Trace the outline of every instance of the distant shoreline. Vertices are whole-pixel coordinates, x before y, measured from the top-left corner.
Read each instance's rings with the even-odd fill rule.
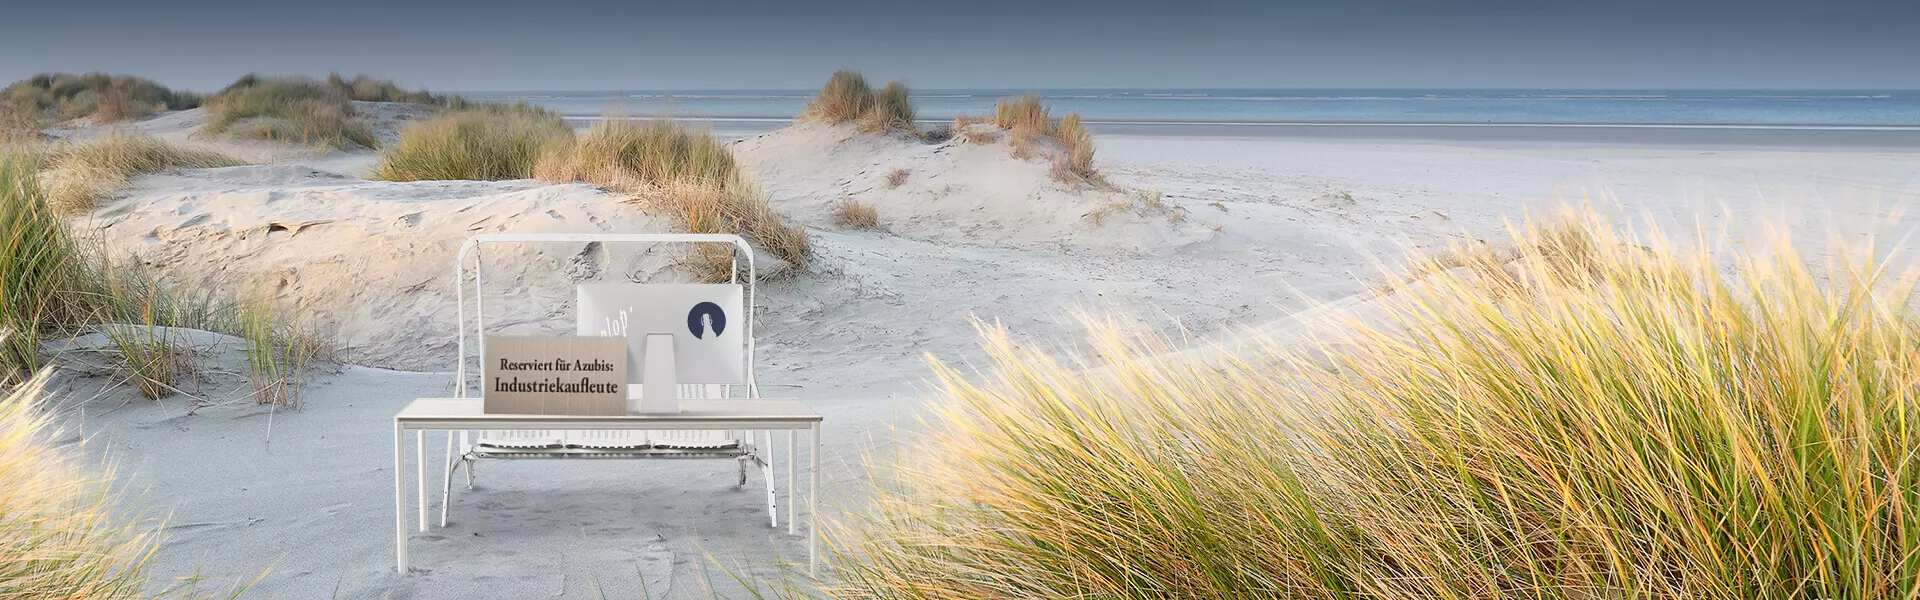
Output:
[[[1421,121],[1381,120],[1245,119],[1100,117],[1083,119],[1089,125],[1130,126],[1239,126],[1252,127],[1275,126],[1445,127],[1517,127],[1745,129],[1818,130],[1847,131],[1920,131],[1920,123],[1871,123],[1817,122],[1795,123],[1757,122],[1666,122],[1658,121],[1636,122],[1481,121],[1447,120]],[[631,115],[617,118],[632,120],[668,119],[691,122],[790,123],[796,119],[792,116],[762,115]],[[562,117],[569,121],[597,122],[609,118],[605,115],[568,114]],[[953,119],[916,119],[922,126],[951,123]]]
[[[1214,138],[1386,141],[1480,144],[1521,143],[1725,148],[1740,147],[1891,150],[1896,149],[1920,151],[1920,124],[1900,125],[1733,123],[1485,123],[1461,122],[1182,120],[1104,118],[1085,121],[1096,135],[1168,138]],[[676,121],[711,130],[720,137],[737,139],[760,135],[789,125],[792,118],[764,116],[671,116]],[[564,118],[582,128],[607,117],[574,115]],[[922,127],[935,127],[951,121],[942,119],[921,119]],[[629,119],[653,120],[661,117],[635,116]]]

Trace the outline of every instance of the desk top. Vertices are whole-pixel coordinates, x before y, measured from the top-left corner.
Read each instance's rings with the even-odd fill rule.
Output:
[[[632,414],[617,416],[591,416],[524,414],[488,414],[484,412],[482,397],[465,398],[419,398],[407,405],[395,418],[399,423],[433,422],[437,423],[456,422],[482,423],[493,422],[536,423],[647,423],[661,425],[680,423],[815,423],[823,421],[823,417],[797,399],[686,399],[681,402],[682,412],[675,414]]]

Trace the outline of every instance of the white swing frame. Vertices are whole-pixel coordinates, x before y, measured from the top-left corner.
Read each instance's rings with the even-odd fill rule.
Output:
[[[467,263],[471,255],[476,350],[471,356],[477,360],[484,355],[485,336],[483,263],[479,249],[488,244],[558,244],[562,243],[641,244],[729,244],[732,248],[730,283],[738,284],[742,256],[746,262],[745,384],[697,384],[680,386],[682,399],[730,398],[732,388],[745,388],[745,398],[760,398],[756,374],[756,295],[757,271],[752,247],[740,236],[728,234],[676,234],[554,233],[550,234],[484,234],[471,237],[461,246],[456,259],[454,280],[458,310],[458,354],[453,393],[455,398],[470,398],[468,382],[467,301]],[[472,430],[448,431],[446,446],[448,461],[443,473],[440,524],[443,528],[447,523],[454,472],[466,468],[468,490],[473,489],[474,466],[480,459],[659,458],[723,458],[736,460],[740,466],[739,485],[745,487],[749,462],[759,469],[766,483],[769,518],[772,527],[779,527],[777,494],[772,467],[774,459],[773,431],[765,431],[766,445],[760,445],[756,435],[747,431],[726,431],[720,437],[731,441],[717,448],[705,443],[690,447],[663,446],[642,448],[600,449],[569,447],[529,448],[495,451],[470,436]],[[643,435],[697,434],[701,432],[635,432]],[[610,432],[582,432],[602,435]]]

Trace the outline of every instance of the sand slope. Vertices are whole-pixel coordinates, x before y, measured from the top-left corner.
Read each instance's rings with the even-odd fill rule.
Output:
[[[175,281],[215,282],[235,289],[271,293],[288,306],[304,307],[322,334],[344,349],[343,360],[410,371],[451,368],[454,319],[451,286],[453,257],[466,238],[479,233],[671,232],[671,221],[640,211],[621,196],[583,185],[552,185],[529,180],[500,182],[444,181],[403,183],[359,180],[295,164],[196,170],[141,178],[121,199],[98,208],[87,223],[113,247],[130,253]],[[564,246],[533,250],[503,250],[490,253],[488,291],[505,299],[488,308],[491,316],[513,315],[508,332],[552,331],[551,326],[511,327],[515,323],[549,318],[571,305],[571,279],[601,275],[601,271],[646,275],[671,269],[670,255],[626,253],[612,259],[583,247]]]
[[[1044,139],[1030,160],[1013,158],[1010,136],[999,134],[989,143],[973,144],[959,136],[933,144],[902,134],[858,133],[853,126],[804,123],[738,142],[733,148],[744,165],[760,174],[765,190],[783,213],[815,228],[837,228],[832,215],[835,204],[846,198],[875,205],[885,230],[904,237],[946,243],[1016,247],[1049,244],[1113,247],[1157,251],[1205,241],[1214,233],[1210,226],[1187,219],[1183,208],[1141,206],[1135,190],[1054,182],[1043,155],[1058,151],[1057,142]],[[896,168],[908,171],[905,180],[896,188],[886,180]],[[975,129],[992,130],[992,125],[975,125]]]

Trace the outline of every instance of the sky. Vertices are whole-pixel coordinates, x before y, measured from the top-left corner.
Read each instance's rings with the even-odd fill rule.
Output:
[[[304,2],[240,0],[3,0],[29,4],[0,10],[0,80],[13,81],[37,72],[103,71],[147,76],[174,87],[213,91],[245,73],[286,74],[364,73],[434,90],[577,90],[802,89],[816,87],[837,69],[856,68],[874,80],[904,79],[916,88],[1695,88],[1920,88],[1920,0],[1246,0],[1155,2],[1124,0],[970,0],[954,3],[871,0],[630,0],[613,4],[571,0],[335,0]]]

